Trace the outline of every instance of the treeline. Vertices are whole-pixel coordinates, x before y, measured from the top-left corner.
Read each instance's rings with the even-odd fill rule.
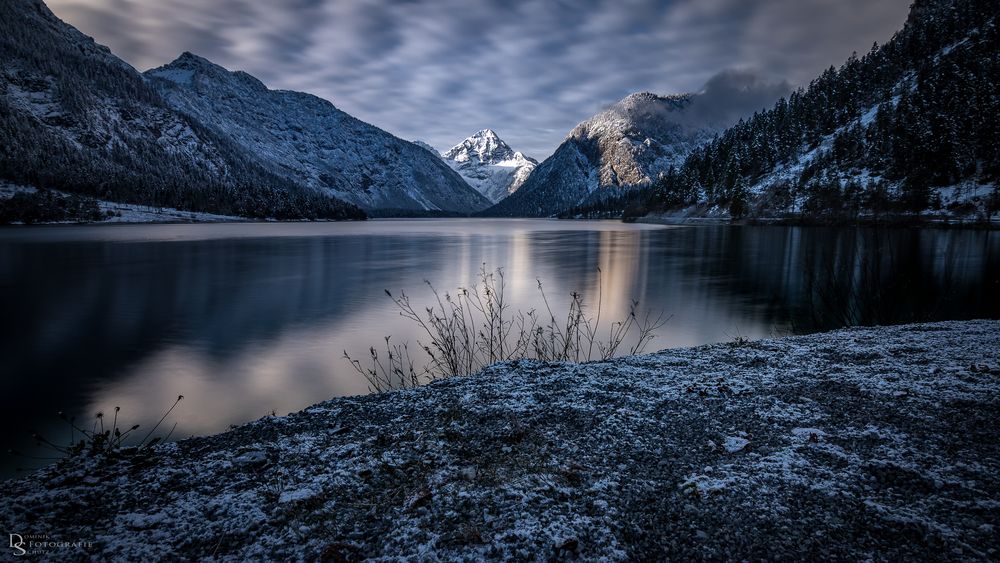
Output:
[[[47,190],[40,190],[35,192],[19,192],[9,198],[0,200],[0,224],[21,223],[26,224],[60,222],[92,222],[104,219],[108,216],[101,210],[97,201],[91,198],[70,194],[60,195]]]

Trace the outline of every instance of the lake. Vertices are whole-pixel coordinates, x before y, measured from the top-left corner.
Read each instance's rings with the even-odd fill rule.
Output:
[[[661,226],[589,221],[449,219],[445,220],[382,220],[357,223],[269,223],[15,227],[0,229],[0,381],[6,446],[30,450],[29,432],[35,428],[60,439],[68,437],[55,414],[61,410],[92,422],[94,413],[121,406],[120,420],[150,428],[179,394],[186,397],[169,418],[178,424],[174,437],[211,433],[275,412],[282,415],[335,396],[366,393],[369,385],[342,358],[345,351],[362,358],[387,335],[415,346],[420,336],[416,326],[402,318],[383,290],[406,291],[418,309],[434,298],[424,279],[443,293],[475,283],[480,266],[504,269],[505,296],[515,309],[540,309],[539,279],[553,308],[564,312],[571,292],[578,290],[592,313],[600,296],[602,322],[625,317],[634,299],[641,310],[670,316],[648,350],[811,332],[855,324],[887,324],[929,320],[1000,317],[1000,233],[957,230],[886,230],[760,226]],[[28,461],[7,459],[2,466],[4,477]]]

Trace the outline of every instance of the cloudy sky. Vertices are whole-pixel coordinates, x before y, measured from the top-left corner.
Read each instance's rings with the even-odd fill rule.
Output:
[[[227,67],[248,71],[273,88],[301,90],[327,98],[344,111],[407,139],[422,139],[443,151],[479,129],[492,128],[515,148],[539,159],[550,154],[574,125],[631,92],[675,93],[701,90],[719,72],[739,70],[741,74],[800,86],[831,64],[839,65],[853,51],[866,52],[874,41],[884,42],[904,23],[909,0],[169,0],[47,0],[53,11],[141,70],[165,64],[187,50]]]

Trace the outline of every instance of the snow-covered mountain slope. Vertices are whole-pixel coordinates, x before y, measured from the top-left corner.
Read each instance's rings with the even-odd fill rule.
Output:
[[[549,216],[585,202],[590,203],[620,194],[625,189],[650,186],[673,167],[678,167],[692,151],[710,141],[715,135],[755,112],[764,109],[790,90],[786,82],[775,82],[749,71],[727,70],[714,75],[698,93],[663,96],[646,92],[632,94],[574,128],[553,155],[539,165],[516,194],[483,213],[488,215],[511,216]]]
[[[921,220],[920,216],[988,223],[1000,210],[1000,96],[1000,26],[997,21],[996,0],[919,0],[913,4],[905,25],[891,40],[862,56],[851,55],[839,68],[831,67],[800,90],[723,132],[716,139],[693,152],[673,174],[668,174],[644,197],[601,206],[600,213],[614,209],[656,213],[671,217],[710,214],[727,215],[734,218],[795,216],[826,222]],[[573,214],[586,215],[594,209],[579,209]]]
[[[523,185],[538,162],[514,150],[508,145],[492,130],[486,129],[478,132],[441,155],[449,165],[454,169],[475,189],[493,203],[500,201],[518,190]]]
[[[637,93],[629,96],[574,128],[553,155],[538,165],[518,192],[485,212],[492,215],[550,216],[581,202],[597,190],[649,184],[672,165],[679,165],[692,149],[709,140],[718,129],[711,123],[700,123],[685,114],[692,105],[695,95],[661,96],[649,93]]]
[[[54,15],[41,0],[0,0],[0,167],[0,178],[24,185],[40,186],[95,196],[100,199],[242,216],[289,218],[364,216],[359,210],[318,191],[308,190],[262,167],[232,143],[170,107],[136,70]]]
[[[425,149],[350,116],[326,100],[304,93],[269,89],[257,79],[243,72],[231,72],[200,57],[185,52],[171,64],[145,72],[151,83],[172,106],[235,142],[275,172],[306,186],[319,189],[369,210],[382,209],[400,209],[460,212],[473,212],[485,208],[490,202],[470,187],[443,162]]]

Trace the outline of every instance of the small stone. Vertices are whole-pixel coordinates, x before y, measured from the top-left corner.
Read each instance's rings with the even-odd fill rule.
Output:
[[[412,496],[407,501],[407,510],[414,510],[426,505],[431,501],[433,494],[428,490],[424,489]]]
[[[240,465],[256,465],[265,463],[267,460],[267,456],[264,451],[256,450],[243,453],[233,459],[233,463]]]
[[[301,489],[288,491],[283,491],[280,495],[278,501],[279,504],[299,503],[312,499],[320,494],[316,491],[310,488]]]
[[[749,445],[750,441],[746,438],[731,436],[727,436],[724,441],[723,447],[727,453],[736,453],[742,451]]]
[[[561,553],[564,552],[577,553],[579,548],[579,544],[578,540],[574,538],[570,538],[562,542],[556,546],[557,551]]]
[[[119,523],[130,529],[137,530],[146,530],[156,528],[172,521],[172,519],[168,517],[166,513],[162,511],[154,514],[148,514],[130,513],[119,516],[116,520]]]
[[[793,428],[791,432],[796,437],[812,442],[818,442],[827,435],[823,430],[815,428]]]

